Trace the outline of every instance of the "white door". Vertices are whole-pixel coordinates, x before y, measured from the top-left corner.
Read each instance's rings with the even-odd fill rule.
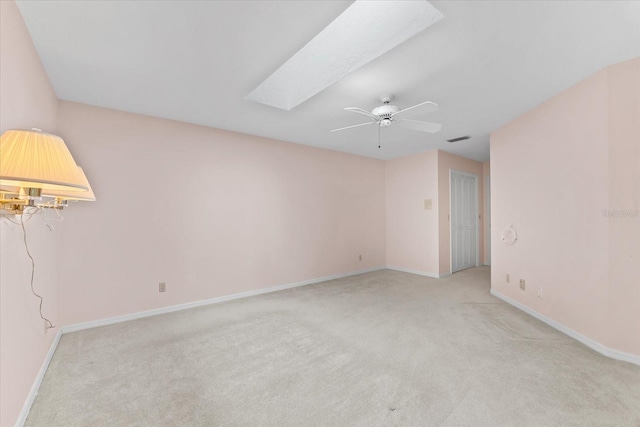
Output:
[[[485,229],[485,265],[491,265],[491,224],[490,183],[490,177],[486,175],[485,180],[485,215],[484,219]]]
[[[477,177],[474,175],[451,171],[451,199],[451,256],[452,272],[459,271],[477,265],[477,225],[478,221],[477,206]]]

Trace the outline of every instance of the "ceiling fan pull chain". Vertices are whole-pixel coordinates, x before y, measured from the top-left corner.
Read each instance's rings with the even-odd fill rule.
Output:
[[[379,143],[378,147],[379,149],[381,148],[380,139],[380,126],[378,126],[378,145]]]

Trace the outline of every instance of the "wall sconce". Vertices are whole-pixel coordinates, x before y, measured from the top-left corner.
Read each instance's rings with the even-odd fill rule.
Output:
[[[0,138],[0,212],[21,215],[25,208],[30,206],[60,209],[67,205],[67,201],[72,200],[95,201],[95,196],[82,169],[78,167],[62,138],[33,129],[34,130],[7,130]]]
[[[30,214],[39,211],[44,212],[42,208],[63,209],[70,200],[96,201],[95,196],[83,171],[75,162],[62,138],[33,129],[34,130],[9,130],[0,135],[0,215],[14,222],[9,216],[19,215],[21,219],[18,223],[22,228],[26,253],[31,261],[31,291],[40,300],[39,313],[45,324],[45,330],[56,327],[43,313],[43,297],[34,290],[35,261],[29,250],[25,225],[25,208],[34,207]]]
[[[62,209],[68,206],[68,201],[96,201],[95,195],[81,167],[77,166],[84,182],[89,189],[83,192],[75,191],[69,191],[46,189],[41,189],[41,196],[36,200],[41,200],[41,203],[36,203],[33,197],[33,206],[45,208],[49,208]],[[8,204],[15,203],[16,199],[26,202],[30,198],[25,188],[10,186],[0,186],[0,202],[5,202]],[[21,206],[29,206],[27,203]]]

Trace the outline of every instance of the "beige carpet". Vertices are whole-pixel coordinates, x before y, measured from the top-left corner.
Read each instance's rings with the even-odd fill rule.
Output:
[[[640,426],[640,367],[607,358],[489,295],[489,268],[475,268],[438,280],[386,270],[285,291],[63,335],[27,421],[27,426]]]

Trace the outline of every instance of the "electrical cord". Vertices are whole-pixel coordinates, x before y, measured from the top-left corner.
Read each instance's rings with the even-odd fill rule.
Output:
[[[40,300],[39,307],[39,315],[44,321],[48,323],[47,329],[51,329],[55,327],[50,320],[45,317],[42,312],[43,298],[35,291],[34,286],[35,264],[34,259],[30,253],[27,241],[27,236],[26,229],[24,223],[24,215],[20,215],[20,222],[23,233],[23,239],[27,255],[30,258],[32,267],[31,272],[31,276],[30,285],[32,293]]]

